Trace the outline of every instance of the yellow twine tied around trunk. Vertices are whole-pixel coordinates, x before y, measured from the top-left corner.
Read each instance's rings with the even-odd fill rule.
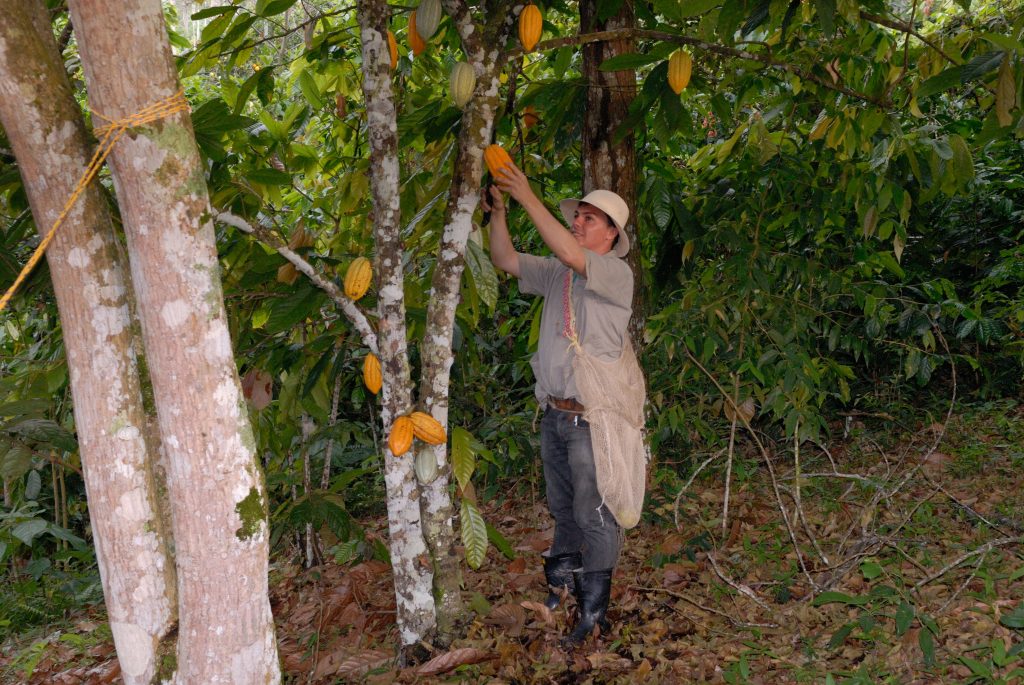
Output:
[[[4,310],[17,290],[23,283],[40,260],[55,236],[57,229],[65,220],[76,202],[97,174],[116,143],[127,130],[161,119],[178,112],[189,111],[189,104],[181,89],[175,93],[127,117],[113,120],[94,112],[93,116],[110,123],[95,128],[94,132],[99,139],[99,143],[85,171],[79,180],[55,221],[13,283],[0,299],[0,313]]]

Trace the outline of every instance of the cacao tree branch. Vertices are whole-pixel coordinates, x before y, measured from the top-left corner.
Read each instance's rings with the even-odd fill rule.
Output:
[[[378,354],[377,338],[372,326],[363,311],[331,281],[323,276],[304,258],[292,250],[273,234],[251,224],[243,218],[228,212],[216,212],[215,218],[222,223],[254,236],[261,242],[273,248],[283,257],[294,265],[296,269],[308,277],[313,284],[325,292],[342,311],[358,332],[363,343],[373,354]]]
[[[860,17],[872,23],[903,32],[916,38],[938,53],[949,62],[956,65],[962,64],[962,59],[955,59],[947,53],[937,44],[914,29],[913,24],[890,19],[861,10]]]
[[[610,41],[632,39],[642,39],[655,40],[684,45],[690,45],[706,51],[726,56],[758,62],[779,70],[793,74],[806,81],[812,82],[822,87],[880,107],[887,107],[889,102],[849,88],[837,82],[832,82],[800,67],[775,58],[770,55],[764,55],[705,41],[687,36],[655,30],[626,28],[552,39],[539,43],[535,50],[545,51],[571,45],[582,45],[599,41]],[[510,59],[523,54],[520,47],[508,52]]]
[[[482,45],[481,35],[478,27],[474,21],[468,6],[465,0],[442,0],[442,6],[446,14],[450,16],[461,38],[465,54],[471,59],[475,57],[479,58]]]

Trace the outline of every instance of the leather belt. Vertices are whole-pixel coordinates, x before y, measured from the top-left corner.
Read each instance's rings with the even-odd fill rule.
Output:
[[[585,411],[585,407],[574,398],[559,398],[551,396],[547,396],[547,403],[551,406],[563,411],[578,413],[582,413]]]

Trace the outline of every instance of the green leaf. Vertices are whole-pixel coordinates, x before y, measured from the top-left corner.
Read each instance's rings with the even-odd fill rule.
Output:
[[[915,92],[915,96],[919,101],[937,93],[945,91],[960,85],[963,83],[964,66],[960,65],[949,68],[926,80],[919,85]]]
[[[308,69],[304,69],[301,73],[298,79],[298,84],[301,91],[306,99],[314,109],[322,109],[324,106],[324,100],[319,88],[314,78]]]
[[[996,87],[995,110],[1000,127],[1009,126],[1013,121],[1013,116],[1010,112],[1016,102],[1016,83],[1010,63],[1010,55],[1006,52],[1000,65]]]
[[[490,258],[476,242],[471,240],[467,242],[466,257],[466,263],[475,289],[482,302],[492,310],[496,306],[498,294],[498,277]]]
[[[624,0],[597,0],[597,14],[599,21],[604,22],[617,14],[622,6]]]
[[[256,13],[263,17],[270,17],[284,12],[292,7],[297,0],[261,0],[257,5]]]
[[[923,659],[925,667],[930,668],[934,666],[936,661],[935,656],[935,647],[933,633],[929,630],[921,630],[918,635],[918,641],[923,655]]]
[[[217,6],[213,7],[205,8],[190,15],[191,20],[196,21],[225,14],[233,14],[238,11],[239,7],[235,6]]]
[[[463,499],[461,503],[461,537],[466,553],[466,559],[471,568],[478,569],[485,559],[488,543],[488,537],[486,524],[478,509],[468,499]]]
[[[488,523],[486,525],[487,529],[488,539],[500,553],[510,560],[514,560],[517,556],[513,548],[506,538],[496,529]]]
[[[1008,628],[1017,629],[1024,629],[1024,602],[1022,602],[1011,612],[1000,617],[1000,623]]]
[[[828,643],[828,649],[834,649],[842,645],[850,634],[856,625],[856,623],[851,622],[844,625],[832,635]]]
[[[44,419],[26,419],[6,425],[5,430],[27,442],[41,443],[64,451],[73,452],[78,448],[77,441],[71,433],[52,420]]]
[[[835,0],[816,0],[815,4],[819,23],[823,32],[827,36],[832,36],[835,30],[835,22],[836,4]]]
[[[451,458],[453,471],[460,488],[466,489],[471,479],[475,466],[475,456],[471,447],[472,437],[470,433],[461,427],[455,426],[451,434]]]
[[[969,61],[964,67],[962,79],[965,83],[984,76],[1000,66],[1005,53],[1002,51],[993,51],[978,55]]]
[[[31,467],[32,461],[32,452],[28,447],[20,443],[14,443],[0,458],[0,478],[7,480],[14,480],[19,479],[27,473]]]
[[[870,599],[865,596],[854,596],[836,591],[827,591],[815,597],[812,603],[814,607],[832,603],[841,603],[856,606],[864,606]]]
[[[24,495],[26,500],[35,501],[39,496],[42,485],[39,471],[35,470],[30,470],[27,475]]]
[[[323,296],[320,290],[315,288],[305,279],[298,281],[296,289],[284,298],[275,301],[271,307],[269,316],[264,329],[268,334],[280,333],[289,329],[315,312],[323,302]]]
[[[723,0],[681,0],[680,5],[680,18],[688,18],[701,15],[721,4]]]
[[[897,609],[895,616],[896,629],[897,635],[901,635],[905,634],[912,624],[915,617],[914,607],[904,600]]]
[[[645,54],[635,53],[627,53],[608,58],[598,67],[602,71],[610,71],[633,70],[664,59],[661,55],[649,53]]]
[[[46,531],[48,522],[39,518],[32,518],[18,524],[11,530],[11,534],[28,546],[31,546],[34,539]]]
[[[883,569],[877,562],[866,561],[861,564],[860,570],[863,576],[866,580],[873,580],[879,577],[883,573]]]
[[[281,186],[290,186],[292,182],[292,174],[272,168],[249,170],[244,175],[246,179],[254,183]]]

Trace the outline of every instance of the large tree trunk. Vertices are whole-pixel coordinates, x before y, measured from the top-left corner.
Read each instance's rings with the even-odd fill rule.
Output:
[[[596,189],[613,190],[624,199],[631,211],[627,232],[631,239],[631,248],[626,258],[634,275],[635,283],[630,333],[635,349],[641,349],[646,307],[642,280],[643,272],[637,236],[637,166],[634,135],[630,132],[617,143],[613,141],[613,135],[627,116],[629,106],[636,94],[636,76],[634,70],[602,71],[598,68],[602,62],[617,55],[636,52],[633,40],[591,42],[583,47],[583,74],[589,84],[586,96],[582,137],[583,193]],[[597,0],[583,0],[580,4],[581,33],[636,27],[632,0],[624,0],[618,13],[604,22],[599,21]]]
[[[74,409],[94,541],[107,610],[125,684],[149,684],[158,672],[161,643],[169,633],[176,619],[174,567],[166,536],[168,527],[160,510],[154,476],[157,451],[148,434],[137,363],[133,351],[133,323],[130,315],[126,271],[119,257],[112,224],[97,181],[85,191],[48,248],[47,256],[60,313],[71,380]],[[0,119],[16,155],[40,235],[49,230],[91,157],[82,120],[42,0],[1,0],[0,5]]]
[[[386,35],[389,12],[384,0],[358,0],[357,9],[361,33],[363,82],[369,143],[375,243],[379,322],[378,343],[383,378],[382,403],[382,423],[387,436],[394,418],[411,412],[411,382],[407,350],[404,296],[403,247],[400,233],[399,174],[396,113],[390,80],[389,55]],[[391,558],[397,602],[397,620],[402,647],[410,647],[429,634],[435,626],[435,605],[431,591],[431,572],[420,560],[426,551],[418,508],[413,504],[419,497],[413,466],[413,452],[396,457],[386,451],[383,455]]]
[[[231,347],[204,173],[187,112],[177,112],[153,123],[135,126],[120,141],[109,158],[129,247],[132,276],[152,382],[161,439],[166,458],[178,574],[179,628],[176,683],[277,683],[280,678],[267,586],[268,536],[265,489]],[[159,0],[130,0],[113,5],[97,0],[69,1],[93,111],[111,120],[126,117],[177,92],[179,86]]]
[[[508,2],[499,1],[498,6],[489,8],[489,16],[498,17],[481,30],[462,0],[445,0],[445,6],[462,38],[463,49],[476,74],[477,84],[473,99],[463,115],[445,219],[445,227],[433,276],[427,315],[428,332],[422,343],[422,372],[420,386],[420,404],[443,425],[447,426],[455,313],[458,305],[465,253],[479,196],[483,171],[482,152],[489,142],[499,103],[499,76],[506,59],[505,50],[496,50],[494,46],[504,46],[515,20]],[[445,445],[432,446],[421,445],[419,449],[430,451],[439,466],[440,476],[421,488],[420,504],[424,533],[434,569],[433,587],[437,608],[437,644],[446,645],[455,637],[456,626],[463,613],[461,597],[461,562],[457,550],[453,524],[454,510],[450,493],[450,468]]]

